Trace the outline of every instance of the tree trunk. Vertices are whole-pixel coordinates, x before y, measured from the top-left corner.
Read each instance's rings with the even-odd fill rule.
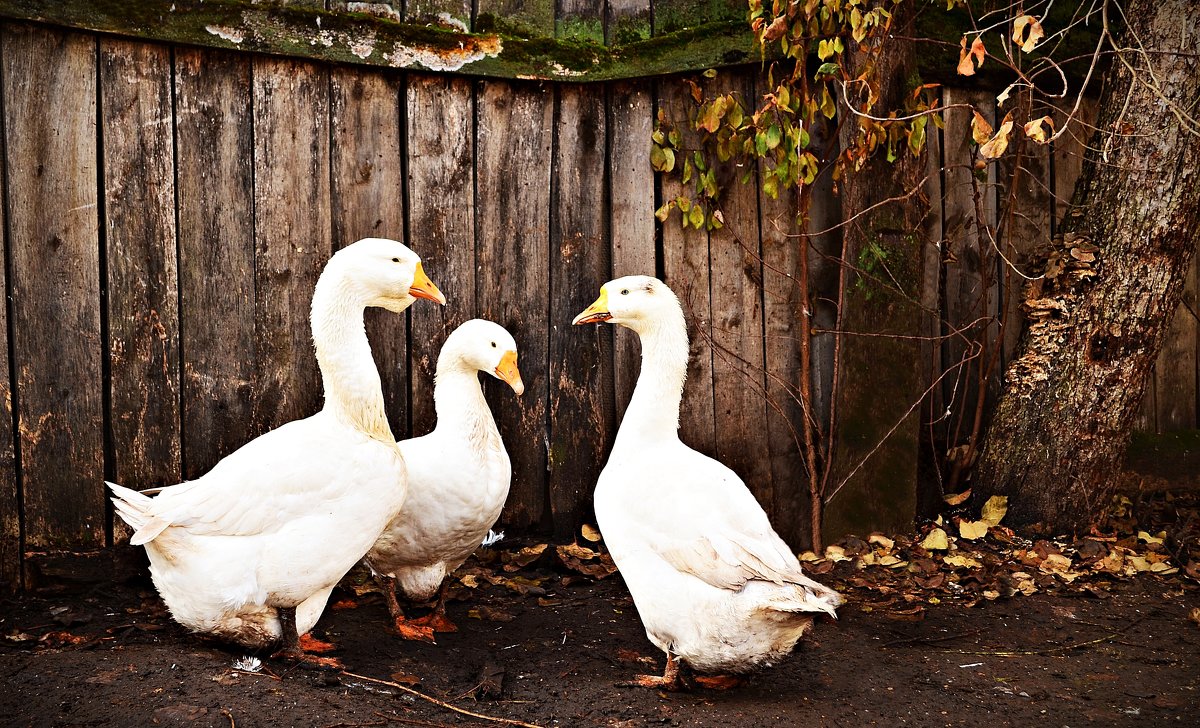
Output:
[[[1124,14],[1130,23],[1119,46],[1126,49],[1113,63],[1100,105],[1100,119],[1063,230],[1046,259],[1045,277],[1030,284],[1024,306],[1031,322],[1017,357],[1006,372],[1006,386],[985,441],[975,478],[977,495],[1009,495],[1009,520],[1014,526],[1039,523],[1056,532],[1084,530],[1102,511],[1111,496],[1117,471],[1153,364],[1178,302],[1196,243],[1200,217],[1200,131],[1195,118],[1200,98],[1200,64],[1195,54],[1198,22],[1189,0],[1129,0]]]

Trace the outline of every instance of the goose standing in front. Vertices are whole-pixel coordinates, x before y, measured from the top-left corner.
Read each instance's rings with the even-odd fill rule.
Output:
[[[842,601],[839,594],[805,576],[796,557],[772,528],[765,513],[738,476],[723,464],[688,447],[678,437],[679,413],[689,350],[684,312],[674,293],[662,281],[646,276],[626,276],[603,285],[598,300],[574,319],[574,324],[607,322],[627,327],[638,333],[642,347],[642,369],[610,455],[598,481],[594,498],[596,519],[610,553],[627,585],[650,640],[667,654],[664,676],[638,675],[636,684],[677,690],[687,685],[689,669],[716,676],[695,678],[708,687],[729,687],[737,682],[730,676],[773,665],[786,656],[813,622],[812,613],[833,614]]]
[[[332,256],[316,284],[311,311],[313,339],[325,390],[325,407],[314,416],[288,423],[255,439],[229,455],[201,478],[162,489],[154,498],[110,482],[117,513],[135,530],[130,543],[146,546],[153,581],[175,619],[189,629],[250,647],[262,647],[283,640],[277,656],[330,665],[337,661],[306,654],[298,638],[315,624],[334,585],[367,551],[404,502],[407,479],[404,460],[387,423],[379,377],[364,328],[363,311],[371,305],[399,313],[421,297],[445,304],[445,298],[424,273],[419,256],[397,241],[370,238],[349,245]]]
[[[525,391],[518,367],[516,342],[506,328],[489,321],[477,319],[462,323],[445,341],[437,362],[434,392],[436,428],[427,435],[399,442],[409,473],[409,496],[399,515],[389,524],[366,557],[367,564],[383,583],[384,594],[396,631],[406,639],[434,642],[434,631],[457,631],[445,615],[445,578],[474,552],[500,515],[511,485],[511,463],[480,385],[479,372],[485,372],[506,382],[518,396]],[[395,595],[397,580],[405,596],[416,602],[438,598],[432,613],[418,620],[406,620]]]

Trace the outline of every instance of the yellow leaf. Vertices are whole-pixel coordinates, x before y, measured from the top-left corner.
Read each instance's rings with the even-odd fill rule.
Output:
[[[923,540],[920,545],[927,550],[946,550],[949,546],[948,537],[945,531],[940,528],[935,528],[929,532]]]
[[[972,130],[972,136],[976,144],[982,145],[988,141],[992,136],[994,132],[992,126],[977,111],[973,111]]]
[[[983,521],[960,521],[958,525],[960,534],[964,539],[973,540],[986,536],[990,524]]]
[[[899,568],[907,565],[907,562],[894,555],[891,554],[880,557],[877,561],[878,565],[891,568]]]
[[[995,159],[1001,156],[1007,148],[1008,143],[1008,139],[1013,127],[1013,122],[1009,113],[1005,118],[1000,128],[993,137],[979,148],[980,156],[985,159]]]
[[[869,543],[878,545],[889,551],[894,547],[894,541],[882,534],[877,532],[875,532],[869,535],[868,540]]]
[[[955,566],[967,568],[978,568],[982,566],[981,562],[969,556],[958,554],[948,554],[943,558],[944,563],[951,566]]]
[[[594,526],[585,523],[581,529],[582,536],[587,540],[591,542],[599,542],[602,537],[598,529]]]
[[[1066,572],[1071,565],[1071,559],[1060,554],[1049,554],[1041,563],[1039,567],[1041,571],[1046,573],[1057,572]]]
[[[998,526],[1005,515],[1007,510],[1007,496],[991,496],[982,508],[980,520],[990,526]]]
[[[970,497],[972,490],[968,489],[961,493],[944,495],[943,498],[944,502],[952,506],[960,505]]]
[[[1049,140],[1048,133],[1044,126],[1049,126],[1049,133],[1054,132],[1054,123],[1052,118],[1048,115],[1032,120],[1024,125],[1024,131],[1027,136],[1034,141],[1040,144],[1046,144]]]
[[[836,562],[839,561],[850,560],[845,554],[845,550],[842,546],[833,545],[826,547],[825,558]]]
[[[1015,19],[1013,29],[1012,40],[1021,47],[1023,52],[1030,53],[1044,36],[1044,30],[1037,19],[1029,15],[1024,15]]]
[[[822,559],[814,552],[810,550],[797,555],[798,560],[804,562],[814,562]]]
[[[1164,539],[1161,537],[1151,536],[1147,531],[1139,531],[1137,535],[1139,539],[1149,544],[1162,544]],[[1165,531],[1161,534],[1165,536]]]

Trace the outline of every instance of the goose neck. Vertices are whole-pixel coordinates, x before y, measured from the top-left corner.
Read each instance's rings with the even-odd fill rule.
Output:
[[[685,323],[681,313],[677,320],[668,320],[645,326],[638,330],[642,347],[642,362],[640,374],[618,436],[618,445],[626,432],[636,441],[678,439],[679,414],[688,361],[688,341]]]
[[[434,394],[435,412],[437,419],[436,431],[446,431],[463,434],[472,445],[485,446],[500,436],[490,409],[483,394],[478,372],[475,368],[462,365],[445,366],[439,363],[435,381]]]
[[[313,338],[325,393],[325,409],[341,422],[384,442],[395,442],[388,424],[379,373],[373,359],[363,317],[367,296],[352,282],[328,269],[318,282],[313,298],[311,315]]]

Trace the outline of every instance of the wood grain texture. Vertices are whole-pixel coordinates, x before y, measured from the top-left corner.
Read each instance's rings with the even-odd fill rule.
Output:
[[[404,242],[404,201],[400,106],[404,93],[398,74],[365,73],[357,69],[333,68],[330,73],[331,135],[331,203],[332,243],[335,250],[365,237],[382,237]],[[373,307],[365,315],[367,330],[376,364],[380,373],[388,418],[393,433],[399,440],[409,436],[408,413],[409,392],[406,317]],[[416,305],[423,307],[436,304],[421,302]]]
[[[654,199],[655,189],[654,173],[649,164],[650,139],[654,123],[654,99],[650,82],[616,82],[609,87],[609,126],[610,141],[609,178],[611,213],[612,278],[628,275],[656,275]],[[622,418],[634,388],[640,368],[640,347],[636,333],[614,325],[614,375],[617,422]],[[598,296],[599,284],[592,286]]]
[[[725,167],[719,169],[718,179],[724,191],[721,205],[726,225],[710,233],[709,258],[712,297],[713,373],[714,408],[717,434],[716,447],[718,458],[742,478],[763,507],[770,513],[774,507],[774,491],[770,465],[766,418],[762,268],[757,175],[746,184],[739,183],[740,169]],[[756,98],[754,80],[749,70],[718,75],[711,93],[733,93],[744,99]]]
[[[20,588],[22,571],[20,498],[13,424],[13,394],[9,354],[12,350],[9,335],[9,302],[6,265],[0,265],[0,289],[5,295],[0,308],[0,350],[4,355],[0,357],[0,590],[14,591]],[[7,230],[5,217],[6,197],[4,175],[0,173],[0,244],[6,252],[10,244],[3,232]],[[5,35],[0,32],[0,63],[4,62]],[[7,90],[0,87],[0,94]]]
[[[433,392],[436,364],[442,343],[454,328],[479,314],[476,302],[474,124],[474,94],[472,82],[448,76],[411,74],[407,83],[409,232],[413,249],[422,256],[426,270],[447,297],[447,306],[419,305],[410,308],[410,376],[412,436],[420,436],[432,430],[435,423]]]
[[[473,2],[469,0],[407,0],[404,5],[406,17],[413,19],[419,19],[444,13],[470,27],[472,22],[472,10]]]
[[[614,433],[613,421],[612,326],[571,327],[571,318],[595,299],[597,288],[607,280],[611,269],[607,207],[599,202],[605,199],[606,134],[605,93],[601,86],[559,86],[551,203],[549,359],[549,421],[548,486],[555,536],[568,539],[590,510],[591,496]]]
[[[247,442],[256,433],[251,423],[255,361],[255,290],[251,60],[247,56],[224,52],[178,49],[175,56],[176,133],[178,184],[180,313],[184,477],[191,480],[205,473],[223,457]]]
[[[508,328],[521,348],[520,363],[526,389],[522,397],[499,391],[505,386],[494,381],[487,384],[496,417],[513,463],[513,482],[503,521],[516,527],[546,526],[547,419],[549,314],[548,310],[551,141],[553,118],[553,90],[543,85],[517,85],[500,82],[483,82],[478,86],[477,146],[476,248],[477,258],[476,300],[480,315]]]
[[[609,0],[606,4],[605,40],[608,45],[622,45],[647,39],[652,36],[651,17],[651,3],[647,0]]]
[[[11,24],[3,27],[5,124],[6,137],[12,356],[16,377],[26,550],[99,548],[105,544],[105,521],[100,306],[97,167],[96,38],[37,27]]]
[[[101,119],[103,140],[103,186],[106,239],[110,411],[114,463],[111,471],[117,482],[135,489],[177,483],[181,478],[179,319],[175,193],[174,140],[171,57],[166,47],[105,38],[100,41]],[[123,521],[114,519],[115,532],[124,533]]]
[[[946,103],[943,159],[945,180],[943,229],[945,262],[943,300],[943,316],[946,338],[942,343],[942,371],[952,371],[943,381],[943,398],[953,415],[946,419],[949,447],[963,443],[971,432],[977,400],[982,355],[972,358],[972,353],[980,353],[985,340],[994,341],[994,327],[985,326],[984,320],[995,314],[996,297],[994,285],[984,282],[995,279],[994,271],[983,269],[992,259],[990,238],[977,224],[991,224],[994,217],[994,187],[995,163],[988,165],[986,179],[977,179],[972,166],[971,109],[948,108],[954,104],[972,103],[990,124],[995,114],[994,98],[988,93],[947,88],[944,94]],[[989,385],[998,384],[998,372],[989,379]]]
[[[329,201],[329,72],[312,64],[256,57],[253,65],[254,107],[254,164],[256,320],[256,361],[252,423],[259,433],[312,414],[320,407],[322,390],[311,339],[310,308],[314,285],[331,252]]]
[[[1170,327],[1154,368],[1154,384],[1156,395],[1156,423],[1160,433],[1197,428],[1197,334],[1199,326],[1197,302],[1200,297],[1200,262],[1194,258],[1184,286],[1182,299],[1171,320]]]
[[[556,0],[476,0],[476,19],[482,21],[488,14],[499,20],[511,29],[511,34],[521,36],[540,36],[551,37],[555,36]]]
[[[710,295],[709,243],[707,231],[681,227],[679,214],[676,210],[662,226],[664,280],[681,300],[688,323],[690,345],[687,378],[683,395],[680,422],[680,433],[683,440],[692,447],[710,456],[716,454],[713,381],[713,356],[710,340],[712,333]],[[695,149],[696,140],[687,132],[692,104],[691,98],[678,76],[660,81],[658,103],[680,131],[685,149]],[[686,194],[690,197],[694,190],[683,188],[677,176],[660,176],[661,199],[665,201]]]

